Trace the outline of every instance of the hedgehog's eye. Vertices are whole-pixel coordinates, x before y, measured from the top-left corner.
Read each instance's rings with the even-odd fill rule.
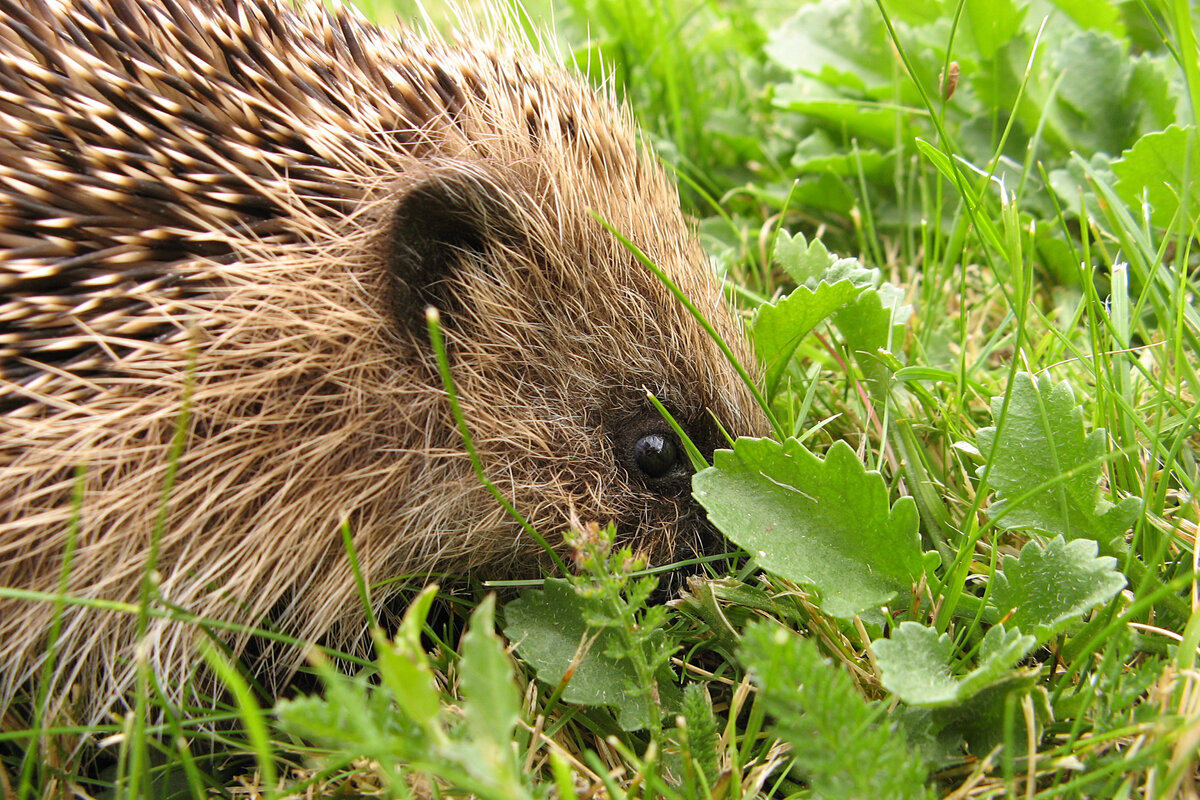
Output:
[[[609,429],[616,465],[633,482],[648,491],[666,497],[684,497],[690,490],[692,468],[679,437],[665,424],[657,409],[649,408],[614,421]],[[687,417],[676,417],[683,419],[686,430]],[[693,442],[697,441],[695,434],[691,433]]]
[[[671,437],[658,433],[653,433],[644,436],[637,440],[633,448],[633,459],[640,471],[653,480],[661,478],[668,474],[676,465],[679,459],[679,448]]]

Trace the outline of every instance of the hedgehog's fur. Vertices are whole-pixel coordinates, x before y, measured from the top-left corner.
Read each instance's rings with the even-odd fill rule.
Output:
[[[55,592],[71,528],[79,528],[68,584],[69,595],[136,603],[156,527],[159,606],[249,626],[268,618],[290,635],[345,645],[361,636],[364,623],[341,533],[345,522],[377,603],[387,601],[401,575],[439,570],[494,576],[537,572],[538,549],[477,481],[450,416],[425,332],[423,308],[430,302],[443,310],[454,377],[487,473],[539,530],[557,543],[571,521],[610,521],[656,562],[690,552],[701,527],[681,468],[658,481],[639,477],[629,449],[646,432],[666,430],[643,392],[654,391],[707,450],[720,442],[716,422],[731,432],[758,432],[762,418],[733,370],[687,311],[588,212],[594,209],[659,263],[740,354],[740,336],[661,172],[637,145],[625,111],[530,53],[469,34],[453,45],[424,32],[381,32],[346,10],[329,11],[313,0],[296,10],[282,0],[0,0],[0,372],[0,586]],[[118,701],[132,674],[133,615],[66,605],[50,697],[78,684],[92,711]],[[0,598],[0,711],[40,669],[54,603]],[[194,628],[152,617],[142,647],[156,669],[189,666]],[[175,431],[186,418],[186,441],[160,527],[157,523]]]

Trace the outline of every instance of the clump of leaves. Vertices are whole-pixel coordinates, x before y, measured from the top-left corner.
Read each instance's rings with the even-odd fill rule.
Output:
[[[373,669],[350,678],[323,661],[317,661],[317,670],[324,683],[324,694],[282,701],[275,708],[282,729],[326,748],[325,761],[335,763],[368,758],[391,796],[409,796],[414,775],[430,778],[452,790],[487,798],[534,798],[533,783],[521,764],[516,731],[521,714],[521,698],[505,648],[494,629],[495,596],[486,597],[475,610],[463,639],[457,672],[460,696],[452,706],[443,692],[421,641],[421,631],[437,590],[429,586],[409,607],[398,633],[392,639],[377,631],[373,634],[378,654]]]
[[[592,525],[570,535],[579,575],[545,580],[542,588],[527,590],[506,606],[504,630],[517,654],[548,690],[541,715],[587,713],[601,730],[642,732],[644,738],[608,739],[632,765],[648,796],[706,797],[721,778],[717,728],[711,700],[700,683],[683,690],[669,662],[679,640],[665,628],[669,608],[647,602],[658,581],[653,576],[637,574],[646,566],[627,547],[614,548],[614,529]],[[413,783],[431,779],[445,794],[500,798],[542,797],[550,784],[537,782],[526,765],[543,742],[529,738],[529,732],[541,727],[522,706],[511,663],[494,626],[494,596],[488,596],[473,613],[451,677],[435,670],[420,637],[437,587],[429,587],[411,604],[395,637],[374,633],[378,655],[373,667],[352,678],[341,674],[320,658],[315,665],[325,685],[324,694],[280,702],[275,712],[284,731],[324,748],[323,764],[368,761],[390,796],[407,796]],[[573,772],[554,747],[537,762],[551,767],[560,790],[573,786]],[[584,757],[602,779],[609,779],[593,753]]]
[[[986,756],[999,748],[1009,768],[1035,748],[1055,715],[1050,696],[1063,689],[1048,681],[1050,673],[1026,662],[1035,649],[1065,635],[1065,647],[1079,647],[1094,631],[1082,622],[1094,609],[1115,602],[1129,583],[1115,556],[1128,553],[1123,540],[1142,509],[1136,497],[1113,502],[1104,496],[1101,470],[1110,452],[1104,430],[1086,432],[1080,406],[1067,386],[1017,372],[1005,395],[993,399],[994,426],[980,429],[975,443],[964,446],[984,459],[974,491],[982,499],[990,486],[997,496],[985,509],[996,525],[1039,537],[993,563],[974,564],[962,548],[948,565],[934,551],[922,552],[916,503],[906,495],[892,501],[882,474],[868,470],[845,443],[835,442],[821,457],[799,441],[739,440],[694,478],[695,493],[719,529],[748,552],[758,567],[805,588],[823,613],[844,621],[831,634],[845,636],[846,644],[828,651],[875,679],[895,709],[892,723],[907,730],[933,770],[949,768],[967,753]],[[768,387],[782,392],[788,362],[819,323],[827,321],[835,340],[863,342],[851,350],[863,375],[876,375],[876,386],[885,386],[899,364],[881,357],[899,304],[881,294],[885,285],[853,259],[838,259],[819,246],[780,235],[776,252],[798,289],[758,312],[753,339],[767,362]],[[816,703],[812,712],[791,712],[794,721],[776,731],[786,738],[801,725],[837,730],[805,688],[816,677],[793,678],[794,704]],[[804,767],[824,796],[853,796],[854,788],[839,795],[819,776],[838,773],[837,760]],[[956,583],[971,565],[987,587],[981,602]],[[745,633],[739,657],[753,673],[757,668]],[[854,645],[874,653],[868,664],[851,656]],[[852,317],[843,313],[851,302],[874,311]],[[1127,560],[1125,567],[1140,575],[1137,560]],[[810,729],[803,740],[810,749],[815,735]],[[762,637],[752,639],[760,650],[768,646]],[[815,669],[810,653],[803,669]]]
[[[867,624],[843,629],[875,655],[870,662],[855,665],[886,692],[881,705],[869,707],[845,675],[820,660],[817,646],[765,626],[744,631],[739,657],[763,689],[767,712],[779,719],[773,732],[794,744],[797,769],[823,797],[860,797],[866,786],[890,786],[896,797],[924,797],[926,770],[948,769],[967,753],[986,756],[999,748],[1009,764],[1032,753],[1053,719],[1050,673],[1024,662],[1034,649],[1063,634],[1092,635],[1081,620],[1094,609],[1112,601],[1127,584],[1114,557],[1097,555],[1101,540],[1111,543],[1113,534],[1078,526],[1073,541],[1057,535],[1043,543],[1030,542],[986,571],[990,586],[977,613],[947,619],[956,633],[925,623],[917,607],[896,609],[892,603],[933,586],[937,595],[947,590],[936,555],[920,553],[915,514],[907,497],[889,508],[881,476],[869,474],[844,444],[835,444],[821,460],[796,441],[739,440],[731,451],[718,452],[714,467],[696,476],[697,494],[718,526],[747,549],[760,567],[810,589],[824,613]],[[1007,473],[1003,465],[1029,447],[1044,454],[1057,441],[1103,441],[1103,431],[1084,438],[1077,405],[1047,400],[1063,398],[1062,388],[1017,376],[1006,408],[1034,407],[1036,421],[1014,442],[980,431],[995,462],[991,475]],[[1040,470],[1009,471],[1006,498],[1011,519],[1020,519],[1018,508],[1036,514],[1046,495],[1063,487],[1065,470],[1049,482]],[[1117,507],[1098,497],[1097,472],[1090,471],[1094,451],[1078,472],[1077,494],[1089,498],[1089,512]],[[888,753],[907,753],[902,732],[906,731],[926,761],[899,760]],[[847,769],[846,752],[854,753],[859,769]],[[878,783],[876,776],[894,772],[895,783]],[[879,622],[900,617],[890,633]],[[1008,431],[1021,429],[1014,418]],[[1065,498],[1052,508],[1068,507]]]

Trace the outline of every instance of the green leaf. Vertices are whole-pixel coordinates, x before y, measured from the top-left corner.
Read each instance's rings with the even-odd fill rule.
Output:
[[[1137,130],[1140,134],[1161,131],[1175,122],[1178,99],[1172,88],[1168,64],[1165,58],[1143,55],[1133,60],[1128,90],[1128,94],[1135,106],[1138,118]]]
[[[808,243],[802,233],[791,236],[781,230],[776,240],[773,253],[774,259],[799,286],[792,293],[776,303],[761,306],[756,314],[751,333],[756,352],[767,368],[765,384],[769,395],[775,393],[800,342],[822,321],[838,309],[845,306],[879,281],[879,271],[863,267],[855,258],[840,258],[831,254],[819,240]]]
[[[972,36],[979,54],[982,58],[989,59],[1020,32],[1021,25],[1028,7],[1023,5],[1019,9],[1012,0],[966,0],[964,20],[968,31]]]
[[[1140,511],[1140,500],[1130,497],[1115,505],[1100,497],[1101,461],[1107,450],[1107,436],[1102,428],[1085,435],[1081,411],[1067,382],[1055,385],[1045,376],[1035,384],[1027,373],[1017,373],[1011,387],[1007,415],[999,426],[979,429],[978,445],[991,467],[988,478],[998,497],[986,510],[1004,529],[1032,528],[1069,539],[1086,538],[1097,541],[1108,552],[1123,535]],[[1004,398],[994,398],[992,404],[993,417],[999,419]]]
[[[713,710],[713,703],[703,683],[696,682],[688,685],[683,694],[681,717],[686,727],[686,744],[683,754],[690,759],[703,777],[709,787],[715,786],[720,773],[720,763],[718,753],[720,733],[716,717]]]
[[[285,729],[332,751],[321,758],[341,765],[358,758],[373,761],[389,783],[397,781],[407,772],[426,773],[470,795],[493,800],[529,800],[532,796],[512,739],[520,713],[520,698],[502,642],[493,631],[494,596],[488,596],[473,613],[468,631],[464,636],[458,676],[463,698],[459,704],[464,724],[459,725],[433,686],[427,684],[428,660],[423,651],[418,659],[410,650],[408,619],[415,625],[424,620],[429,605],[421,597],[410,606],[409,616],[393,643],[378,636],[380,685],[372,685],[370,671],[349,678],[321,660],[316,667],[324,685],[324,697],[303,697],[278,702],[275,711]]]
[[[794,81],[776,86],[773,97],[776,107],[805,115],[815,120],[821,120],[850,139],[864,140],[886,146],[894,144],[898,129],[908,131],[907,119],[896,109],[879,105],[876,101],[847,94],[821,81],[810,78],[798,78]]]
[[[916,622],[906,621],[897,628],[889,639],[873,642],[872,647],[881,670],[883,686],[909,705],[932,707],[960,705],[984,689],[1009,677],[1011,668],[1033,648],[1037,640],[1032,636],[1023,634],[1018,630],[1007,630],[1001,625],[992,626],[981,644],[979,666],[960,678],[950,671],[954,649],[953,639],[947,634],[938,635],[937,631]]]
[[[886,6],[894,18],[914,26],[927,26],[947,13],[945,3],[941,0],[894,0]]]
[[[751,335],[756,353],[766,367],[765,385],[768,395],[773,395],[777,390],[793,354],[801,342],[821,321],[862,293],[863,289],[846,280],[834,284],[822,283],[814,291],[802,285],[777,303],[760,306],[754,320]]]
[[[704,635],[707,646],[731,660],[740,641],[741,630],[750,621],[761,616],[758,612],[763,611],[778,618],[786,616],[778,607],[770,594],[760,585],[748,585],[732,578],[710,580],[689,580],[688,589],[678,599],[676,608],[684,615],[692,618],[697,629],[708,628]]]
[[[824,210],[843,215],[849,214],[857,201],[846,180],[826,171],[817,175],[802,176],[796,179],[790,191],[790,195],[795,206],[817,211]]]
[[[931,719],[934,729],[947,732],[954,731],[966,741],[969,752],[981,757],[990,753],[998,746],[1009,744],[1005,737],[1006,723],[1011,723],[1013,752],[1016,757],[1023,757],[1028,751],[1029,734],[1021,704],[1025,697],[1029,697],[1033,707],[1034,741],[1040,741],[1044,724],[1052,718],[1045,690],[1036,684],[1038,674],[1036,670],[1021,670],[1012,673],[1004,679],[984,689],[963,704],[933,709]]]
[[[1063,168],[1050,171],[1050,186],[1062,204],[1064,215],[1078,219],[1082,200],[1087,216],[1102,220],[1104,216],[1101,203],[1097,199],[1093,186],[1083,165],[1076,159],[1069,159]],[[1088,167],[1111,185],[1117,179],[1111,169],[1112,158],[1105,154],[1099,153],[1093,155],[1087,162]]]
[[[773,260],[784,269],[796,284],[815,290],[822,284],[833,284],[845,281],[860,289],[876,286],[880,279],[878,270],[865,267],[855,258],[842,258],[830,253],[818,238],[809,243],[802,234],[789,235],[786,231],[780,231],[774,244]]]
[[[936,630],[911,621],[901,623],[889,639],[876,641],[871,644],[880,668],[882,685],[907,703],[918,705],[940,705],[956,702],[959,682],[946,667],[949,662],[954,648],[952,638],[947,634],[938,635]]]
[[[795,74],[794,80],[775,86],[772,102],[778,107],[804,114],[809,120],[822,121],[839,139],[841,153],[851,150],[850,141],[874,142],[886,147],[894,146],[898,136],[905,137],[913,124],[909,113],[898,103],[917,102],[916,92],[904,83],[894,81],[896,66],[892,46],[872,9],[851,0],[820,0],[802,5],[790,20],[770,34],[765,50],[775,63]]]
[[[759,697],[767,714],[775,719],[774,732],[793,745],[791,756],[817,797],[850,800],[905,800],[932,796],[925,784],[927,769],[921,759],[913,758],[902,731],[882,722],[882,709],[869,705],[857,691],[848,674],[824,659],[814,643],[783,629],[758,622],[746,629],[739,655],[760,690]]]
[[[1008,623],[1025,631],[1036,632],[1040,641],[1047,641],[1059,629],[1091,608],[1110,599],[1127,585],[1125,577],[1117,571],[1117,559],[1107,556],[1097,557],[1098,543],[1085,539],[1068,542],[1058,535],[1044,547],[1033,540],[1022,548],[1019,557],[1005,556],[1003,571],[994,575],[991,601],[998,618],[1012,613]]]
[[[871,643],[884,687],[912,707],[923,710],[924,717],[912,716],[909,727],[921,731],[925,750],[935,751],[951,746],[962,738],[974,754],[983,755],[1005,742],[1006,716],[1012,714],[1010,727],[1016,752],[1024,754],[1028,737],[1020,701],[1033,692],[1035,736],[1040,736],[1041,726],[1050,716],[1045,693],[1035,687],[1038,671],[1013,667],[1036,645],[1035,637],[997,624],[989,629],[979,647],[978,667],[960,676],[951,671],[956,654],[952,637],[915,622],[903,622],[889,639]]]
[[[771,58],[786,69],[820,78],[824,82],[834,86],[844,86],[858,90],[891,86],[892,65],[883,29],[860,5],[849,0],[819,0],[800,7],[796,14],[783,26],[772,33],[764,49]]]
[[[786,298],[775,304],[761,306],[751,331],[756,351],[767,367],[766,384],[769,395],[777,391],[793,355],[802,340],[819,322],[836,312],[835,323],[867,379],[878,383],[887,377],[887,369],[872,356],[893,343],[912,310],[903,303],[904,293],[887,283],[880,285],[879,270],[865,267],[855,258],[840,258],[830,253],[818,239],[809,244],[802,235],[789,236],[781,231],[774,248],[774,259],[799,286]]]
[[[529,590],[505,606],[506,622],[504,632],[525,662],[534,668],[539,679],[552,686],[559,685],[573,665],[573,672],[561,697],[568,702],[586,706],[604,705],[616,710],[618,724],[625,730],[639,730],[649,725],[644,703],[630,701],[634,694],[631,682],[632,668],[627,658],[609,655],[616,643],[616,635],[608,630],[591,628],[586,621],[592,613],[588,603],[565,580],[547,578],[543,590]],[[681,694],[669,669],[663,669],[657,677],[663,710],[678,709]],[[576,664],[582,644],[585,650]]]
[[[390,641],[378,630],[372,632],[377,652],[377,666],[384,684],[388,687],[407,716],[427,730],[434,730],[440,706],[440,700],[427,654],[421,646],[420,633],[437,591],[436,585],[425,588],[409,606],[394,640]]]
[[[1186,200],[1190,220],[1185,220],[1185,227],[1200,215],[1200,181],[1195,180],[1200,168],[1197,157],[1196,129],[1191,126],[1185,128],[1173,125],[1165,130],[1144,135],[1111,166],[1117,180],[1114,189],[1140,219],[1143,206],[1148,209],[1152,223],[1161,228],[1167,228]]]
[[[903,341],[903,327],[911,313],[911,306],[905,304],[903,290],[884,282],[875,292],[865,292],[852,303],[838,310],[835,315],[834,321],[848,348],[853,354],[860,370],[879,396],[885,389],[891,370],[875,356],[883,349],[891,350]]]
[[[791,438],[783,444],[764,439],[738,439],[732,451],[716,451],[714,466],[695,475],[693,481],[694,495],[707,510],[711,521],[730,539],[748,551],[761,567],[781,577],[813,587],[820,596],[821,609],[834,616],[846,618],[890,602],[899,592],[908,592],[923,570],[916,507],[911,498],[905,496],[889,507],[887,488],[879,472],[869,472],[846,443],[836,442],[823,461]]]
[[[1071,146],[1087,153],[1099,151],[1114,154],[1122,151],[1135,133],[1136,118],[1127,90],[1131,72],[1131,62],[1122,43],[1110,35],[1097,32],[1085,32],[1072,37],[1063,43],[1055,59],[1062,71],[1057,98],[1058,116]]]
[[[1125,36],[1125,30],[1120,15],[1119,7],[1109,0],[1051,0],[1052,4],[1067,14],[1075,23],[1084,28],[1098,30],[1120,36]]]
[[[429,744],[421,733],[406,725],[403,717],[397,714],[386,692],[369,690],[364,683],[330,670],[330,675],[324,677],[324,696],[302,696],[278,701],[274,711],[284,729],[313,742],[317,742],[356,758],[366,757],[378,760],[421,757]]]
[[[459,676],[464,702],[463,711],[467,726],[477,744],[485,744],[507,753],[514,729],[520,719],[520,694],[514,681],[511,665],[506,654],[504,644],[494,631],[495,594],[489,594],[472,613],[469,629],[463,638]],[[507,763],[509,758],[496,755],[496,763]],[[493,753],[489,751],[489,761]]]
[[[825,172],[857,179],[860,173],[869,180],[885,180],[895,169],[895,156],[871,149],[854,149],[849,151],[823,130],[818,130],[801,141],[793,151],[792,164],[798,173],[813,172]]]
[[[369,686],[372,676],[368,671],[353,677],[345,675],[324,660],[317,660],[316,667],[324,688],[321,696],[303,696],[277,701],[274,712],[285,730],[341,754],[345,759],[366,758],[379,762],[386,771],[403,763],[428,760],[438,745],[445,744],[440,725],[422,726],[403,713],[398,713],[395,694],[391,686]]]

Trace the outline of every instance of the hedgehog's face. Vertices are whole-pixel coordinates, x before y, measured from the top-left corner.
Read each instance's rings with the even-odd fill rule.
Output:
[[[665,286],[593,218],[590,208],[613,220],[611,199],[545,184],[535,192],[506,188],[494,177],[460,171],[426,177],[404,192],[393,210],[389,271],[394,281],[392,307],[416,348],[425,346],[424,306],[438,306],[446,323],[451,361],[468,420],[489,472],[547,537],[573,523],[616,522],[619,533],[658,564],[712,549],[714,538],[691,496],[692,465],[679,439],[646,395],[653,392],[707,458],[724,442],[722,427],[731,435],[762,433],[762,418],[749,391],[706,333]],[[628,215],[613,222],[667,271],[738,353],[747,359],[743,340],[670,198],[625,196],[625,204],[652,202],[650,225]]]

